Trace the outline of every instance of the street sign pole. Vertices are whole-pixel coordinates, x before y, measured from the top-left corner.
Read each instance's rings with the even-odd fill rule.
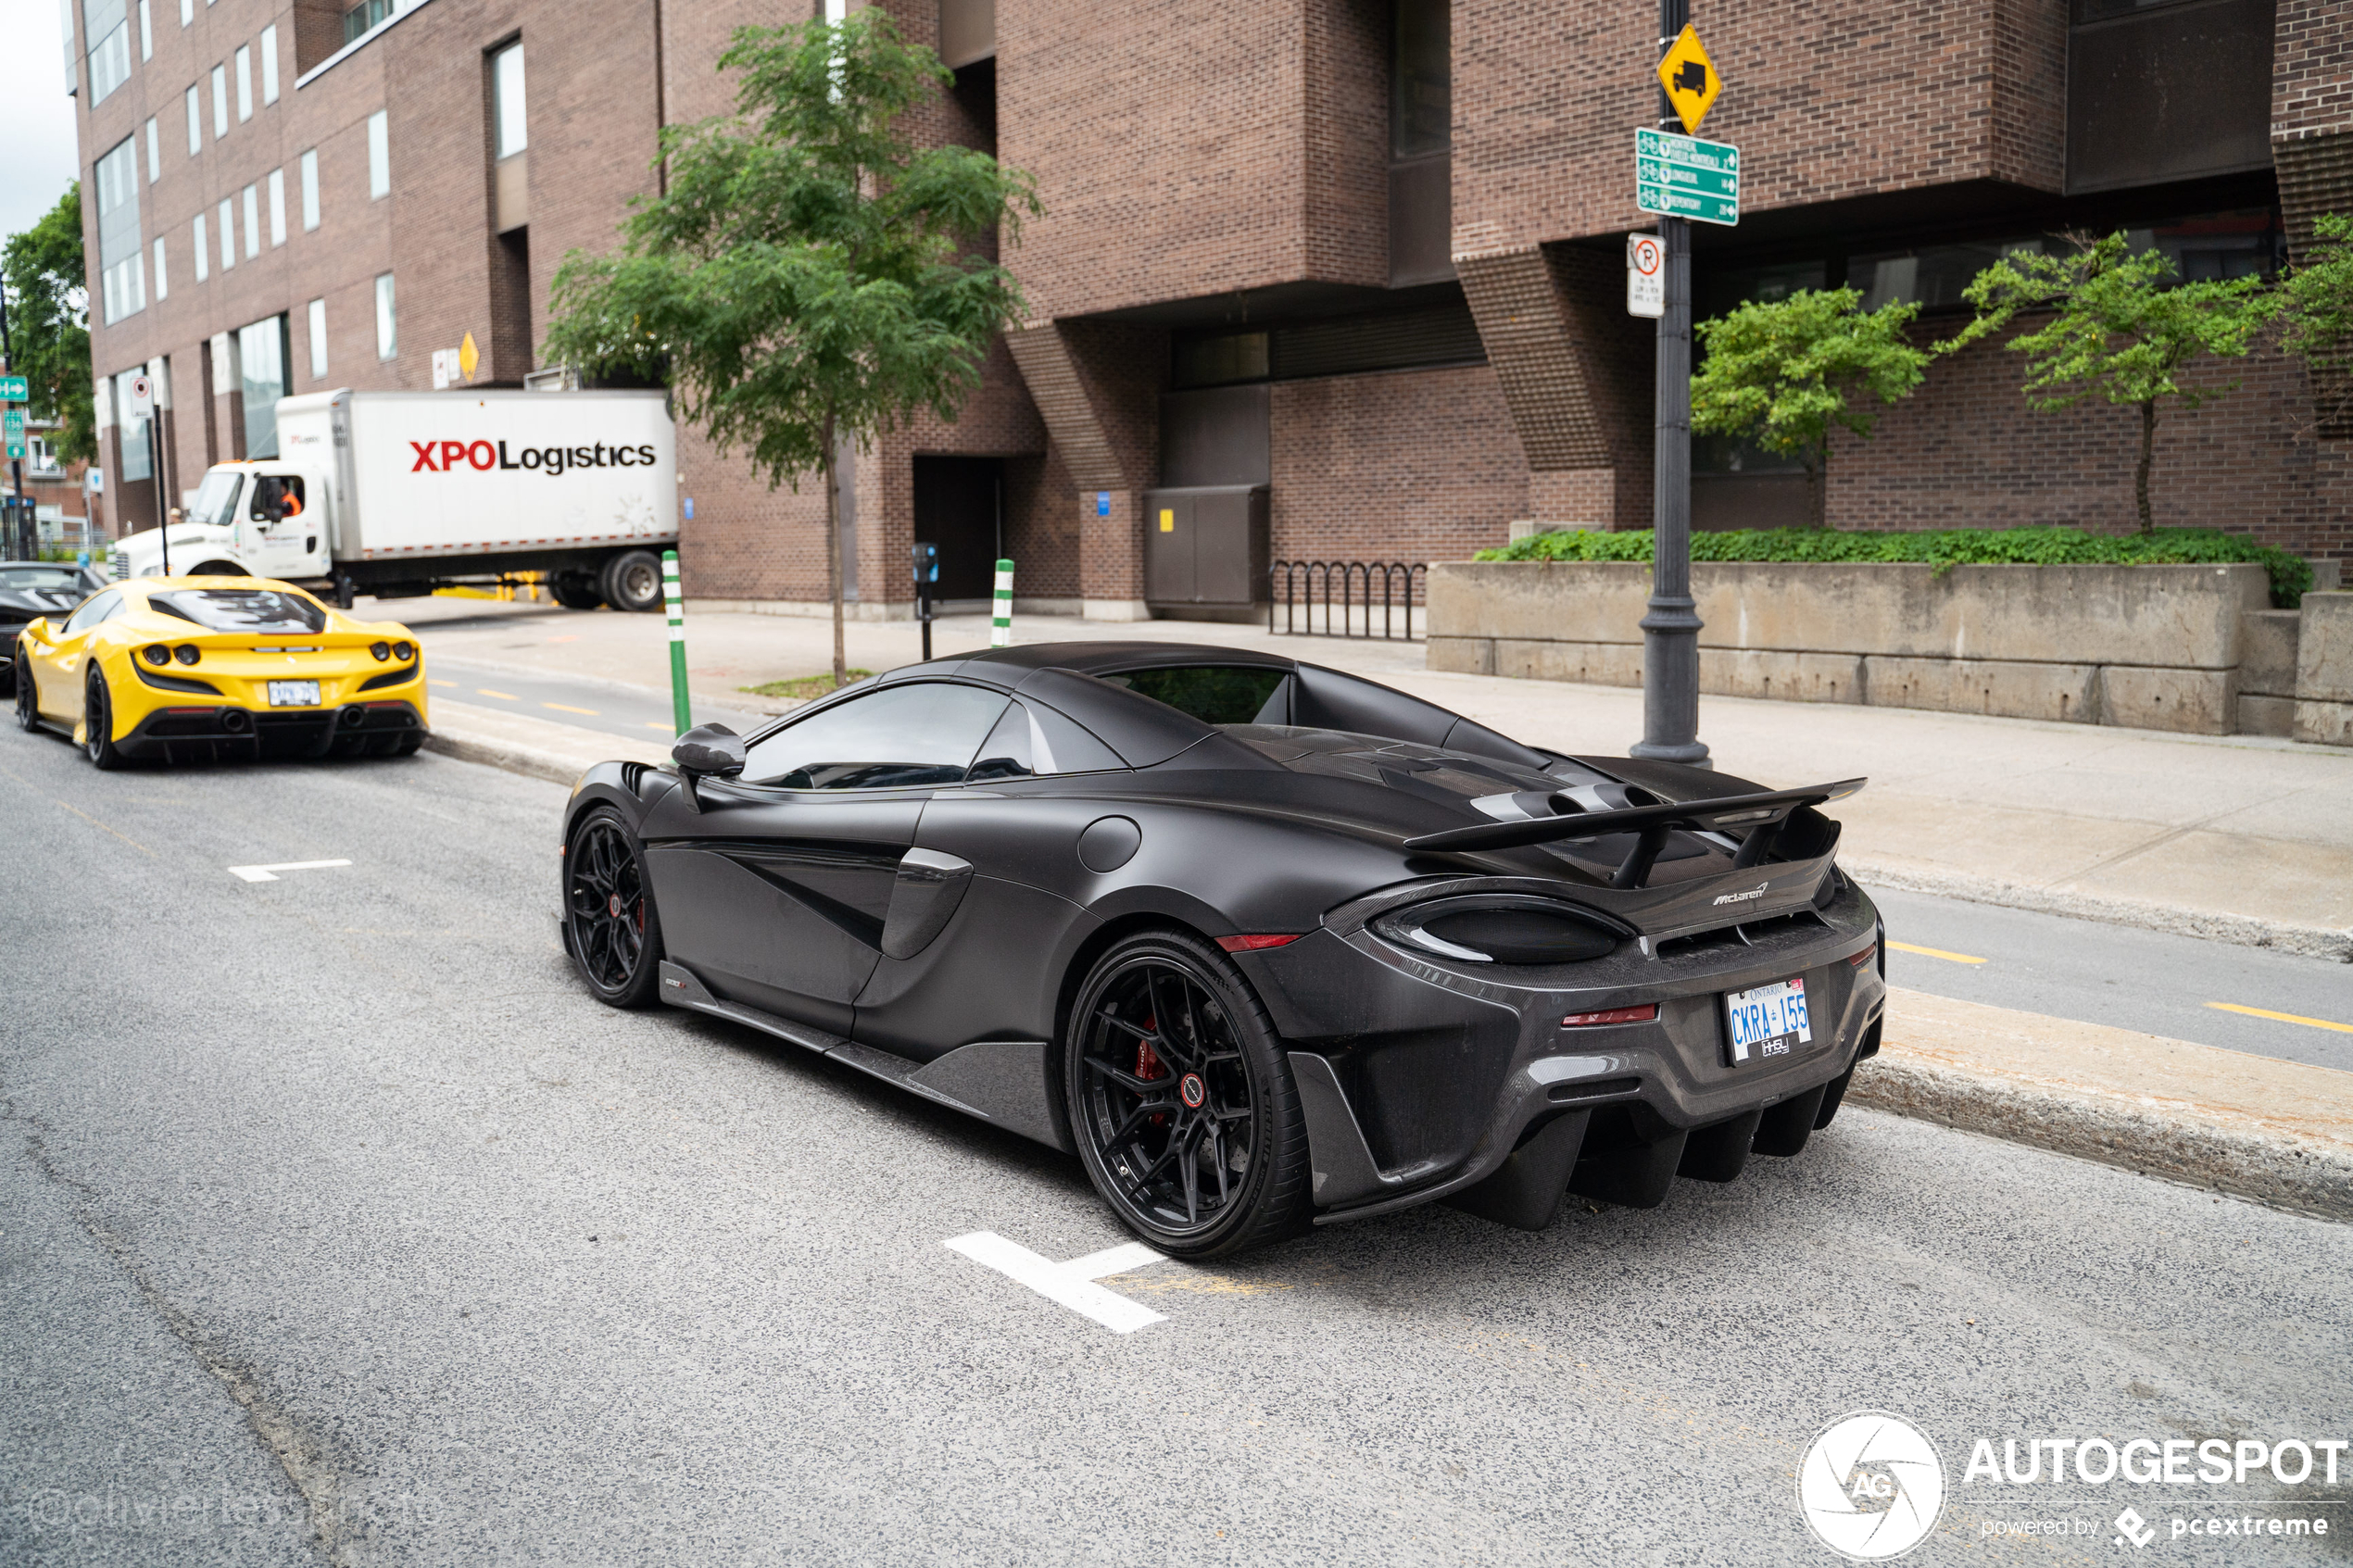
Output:
[[[1644,614],[1644,736],[1629,751],[1636,758],[1705,765],[1709,751],[1697,738],[1697,635],[1703,626],[1690,591],[1690,391],[1692,320],[1689,220],[1663,214],[1657,221],[1665,254],[1666,298],[1656,337],[1653,589]],[[1689,22],[1689,0],[1659,0],[1659,41],[1662,58]],[[1658,95],[1661,128],[1678,122],[1674,105],[1663,86]]]
[[[8,324],[6,278],[0,278],[0,368],[14,373],[13,345]],[[10,462],[13,494],[20,502],[24,496],[21,458],[12,458]]]

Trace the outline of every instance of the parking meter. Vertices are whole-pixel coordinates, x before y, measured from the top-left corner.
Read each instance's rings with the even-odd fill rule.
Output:
[[[932,658],[930,601],[932,593],[938,580],[938,548],[936,544],[917,542],[912,547],[912,571],[917,601],[917,616],[921,628],[921,656],[926,662]]]

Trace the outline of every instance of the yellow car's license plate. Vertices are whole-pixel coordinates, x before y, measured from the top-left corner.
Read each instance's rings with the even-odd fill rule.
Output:
[[[315,681],[271,681],[267,684],[268,703],[273,707],[298,706],[318,706],[321,700],[320,683]]]

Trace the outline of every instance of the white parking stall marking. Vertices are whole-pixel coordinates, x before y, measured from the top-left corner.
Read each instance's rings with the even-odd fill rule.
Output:
[[[323,859],[309,861],[233,867],[227,868],[230,873],[248,883],[259,883],[279,880],[276,872],[349,866],[352,862],[347,859]]]
[[[943,1245],[1118,1333],[1127,1334],[1164,1319],[1162,1315],[1093,1282],[1099,1279],[1164,1261],[1164,1256],[1139,1243],[1127,1243],[1059,1264],[992,1232],[979,1232],[947,1240]]]

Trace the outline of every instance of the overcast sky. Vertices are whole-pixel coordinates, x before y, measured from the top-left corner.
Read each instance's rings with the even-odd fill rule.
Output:
[[[0,235],[13,234],[30,227],[53,206],[76,176],[76,98],[66,94],[59,0],[0,0]]]

